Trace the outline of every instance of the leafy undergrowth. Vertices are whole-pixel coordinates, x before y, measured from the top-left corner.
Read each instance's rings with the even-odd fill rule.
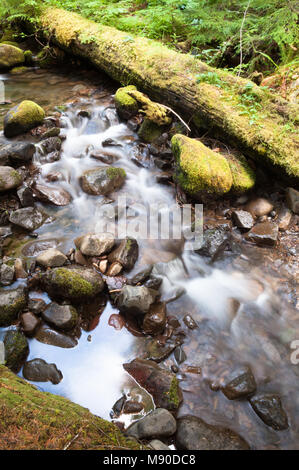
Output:
[[[255,70],[274,70],[277,64],[289,62],[297,54],[299,45],[298,32],[298,0],[292,0],[226,0],[86,0],[22,0],[4,0],[0,7],[0,16],[8,16],[12,19],[22,16],[31,19],[38,14],[41,7],[51,5],[77,12],[90,19],[132,33],[163,41],[169,45],[177,47],[186,52],[191,52],[211,65],[234,68],[240,65],[240,30],[246,10],[243,32],[242,46],[243,56],[242,73],[248,74]]]
[[[91,414],[88,410],[62,397],[42,392],[11,372],[5,366],[0,366],[0,449],[13,450],[25,449],[30,450],[62,449],[117,450],[142,450],[142,445],[133,440],[126,438],[115,425]]]

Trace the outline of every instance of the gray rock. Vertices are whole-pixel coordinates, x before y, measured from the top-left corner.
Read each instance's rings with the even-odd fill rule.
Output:
[[[244,366],[236,369],[226,378],[226,382],[221,388],[222,392],[228,399],[232,400],[246,397],[253,394],[256,390],[256,384],[255,379],[251,370],[248,366]]]
[[[166,304],[163,302],[158,302],[151,305],[149,311],[145,315],[143,322],[142,327],[145,333],[152,335],[160,334],[164,331],[166,323]]]
[[[4,342],[2,341],[0,341],[0,365],[4,364],[5,362],[5,351]]]
[[[33,336],[36,330],[40,323],[40,320],[31,312],[26,312],[21,315],[21,323],[22,329],[25,335],[30,337]]]
[[[43,299],[37,298],[29,298],[28,304],[28,308],[32,313],[36,315],[40,315],[45,309],[47,305]]]
[[[122,288],[120,293],[117,298],[117,305],[120,310],[128,313],[139,314],[146,314],[149,310],[151,305],[154,303],[157,296],[158,295],[156,291],[147,288],[143,286],[131,286],[127,285]]]
[[[18,188],[22,183],[23,182],[22,177],[15,169],[9,166],[0,166],[0,192],[3,192],[12,189]]]
[[[16,330],[11,330],[6,332],[4,339],[5,352],[5,356],[6,366],[16,373],[20,370],[29,353],[29,349],[28,342],[25,336],[20,331]]]
[[[117,248],[109,254],[108,259],[110,263],[117,262],[121,264],[125,270],[129,270],[133,268],[136,261],[137,261],[138,257],[139,248],[136,239],[127,236],[124,240],[122,240]]]
[[[254,396],[249,401],[253,409],[265,424],[271,427],[275,430],[284,430],[289,427],[288,420],[286,413],[282,406],[281,400],[279,395],[273,394],[261,393]]]
[[[159,440],[155,439],[155,440],[150,441],[149,446],[154,450],[165,450],[169,451],[170,450],[168,446]]]
[[[21,203],[22,207],[29,207],[34,205],[34,198],[33,194],[32,189],[27,186],[24,185],[17,190],[17,194]]]
[[[81,177],[81,184],[83,191],[89,194],[94,195],[107,195],[118,189],[123,185],[125,181],[126,175],[125,171],[121,168],[111,167],[106,168],[97,168],[85,171]]]
[[[240,228],[248,230],[252,228],[254,224],[254,220],[250,212],[242,210],[235,210],[237,211],[233,211],[232,215],[235,225]]]
[[[217,228],[208,229],[204,231],[202,244],[200,248],[195,251],[199,254],[210,257],[214,260],[215,259],[222,254],[230,242],[230,232],[225,229],[221,227],[215,227]]]
[[[153,267],[154,266],[150,265],[145,267],[144,267],[135,274],[130,280],[130,284],[133,285],[141,284],[148,279],[152,271]]]
[[[0,281],[2,286],[7,286],[12,284],[14,280],[15,272],[14,267],[12,266],[6,265],[8,264],[3,263],[0,268]]]
[[[64,189],[60,187],[49,186],[42,184],[36,183],[33,187],[33,191],[37,199],[43,202],[55,205],[56,206],[65,206],[70,203],[72,199],[70,194]]]
[[[295,214],[299,214],[299,191],[298,191],[293,188],[288,188],[286,193],[286,197],[287,203],[289,207]]]
[[[126,434],[131,437],[139,439],[147,439],[155,437],[169,437],[173,435],[176,431],[176,421],[172,415],[167,409],[158,408],[140,420],[134,423],[126,430]]]
[[[25,207],[27,208],[22,208],[15,211],[10,214],[9,221],[13,224],[18,226],[26,230],[31,231],[38,229],[45,221],[48,216],[36,208],[32,207]]]
[[[277,242],[279,230],[277,225],[272,222],[262,222],[257,224],[247,233],[246,237],[251,241],[260,246],[275,246],[276,242]]]
[[[99,256],[108,252],[110,252],[114,245],[115,241],[114,236],[110,233],[98,233],[96,234],[87,234],[77,238],[74,242],[77,249],[79,249],[82,254],[86,256]]]
[[[273,209],[274,207],[272,203],[266,199],[264,198],[258,198],[256,199],[251,201],[246,205],[245,210],[249,211],[252,215],[254,218],[265,216],[269,214]]]
[[[60,138],[56,136],[52,136],[41,141],[40,146],[41,150],[44,155],[47,154],[58,151],[61,149],[62,142]]]
[[[176,444],[178,449],[189,450],[249,450],[249,446],[245,440],[233,431],[229,429],[210,425],[205,422],[201,419],[194,416],[185,416],[177,420],[177,425]]]
[[[174,356],[177,363],[178,364],[180,364],[184,362],[187,358],[186,354],[181,346],[180,346],[176,348],[174,352]]]
[[[54,327],[60,330],[69,330],[75,327],[78,321],[78,314],[76,309],[70,305],[60,305],[54,302],[47,306],[47,307],[41,314],[42,318],[48,323]]]
[[[27,142],[14,142],[16,143],[11,143],[3,146],[0,150],[0,161],[9,163],[18,164],[22,164],[32,160],[32,158],[35,152],[35,148],[34,144]]]
[[[52,329],[46,325],[42,325],[37,331],[35,337],[37,340],[43,343],[63,348],[73,348],[78,344],[77,340],[73,338],[62,333],[56,331]]]
[[[17,318],[19,313],[25,308],[26,304],[26,294],[24,286],[18,286],[17,288],[11,289],[0,289],[0,326],[8,326],[12,324]]]
[[[23,375],[25,379],[36,382],[46,382],[50,381],[54,384],[58,384],[62,380],[63,376],[61,372],[54,363],[49,364],[41,358],[37,358],[32,360],[25,363],[23,369]]]
[[[65,255],[55,248],[48,248],[50,249],[44,251],[36,258],[36,262],[40,265],[46,267],[59,267],[63,265],[64,265],[67,260],[67,258]]]
[[[3,240],[11,236],[12,235],[12,231],[10,227],[8,226],[2,226],[4,227],[0,227],[0,240]]]

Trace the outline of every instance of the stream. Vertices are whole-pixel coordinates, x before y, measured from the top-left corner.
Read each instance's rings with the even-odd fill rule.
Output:
[[[270,248],[261,248],[244,243],[224,253],[213,263],[196,253],[185,249],[182,240],[156,240],[139,240],[139,258],[132,271],[127,276],[131,278],[145,265],[158,263],[163,282],[161,287],[162,299],[167,301],[167,313],[178,320],[186,358],[180,365],[172,354],[158,364],[169,369],[173,366],[179,367],[177,374],[184,397],[177,416],[189,414],[200,417],[209,423],[228,427],[241,435],[253,449],[299,449],[299,398],[298,394],[299,366],[291,363],[291,341],[299,339],[298,312],[295,308],[294,291],[297,266],[292,255],[288,258]],[[111,205],[117,196],[125,195],[132,210],[136,208],[136,224],[139,216],[138,204],[150,205],[160,203],[170,207],[177,201],[175,185],[158,183],[161,171],[139,141],[137,134],[118,118],[112,97],[118,86],[99,72],[81,70],[44,71],[36,69],[21,75],[0,75],[5,84],[5,100],[11,100],[12,104],[0,106],[1,118],[10,106],[24,99],[33,100],[45,108],[49,117],[60,111],[61,133],[64,137],[60,157],[56,162],[43,155],[37,137],[27,137],[36,144],[37,150],[33,158],[38,183],[62,187],[72,196],[71,203],[61,208],[38,202],[51,218],[50,222],[43,225],[35,232],[39,235],[36,239],[20,233],[4,250],[4,255],[23,257],[29,262],[47,247],[56,247],[65,254],[74,247],[74,238],[87,233],[99,231],[99,216],[101,208],[107,202],[103,196],[92,196],[83,192],[79,183],[79,177],[85,170],[106,165],[90,155],[96,151],[108,151],[114,166],[123,168],[127,175],[125,185],[115,194],[109,195]],[[76,348],[65,349],[41,343],[34,338],[29,339],[30,354],[27,359],[41,358],[56,365],[63,375],[63,379],[57,386],[50,383],[34,383],[39,389],[64,396],[106,419],[112,419],[111,411],[114,404],[124,393],[143,403],[144,410],[135,414],[123,414],[117,419],[126,426],[155,408],[151,396],[133,380],[121,365],[146,354],[151,346],[152,338],[136,332],[125,326],[120,329],[114,327],[111,315],[118,315],[118,310],[108,301],[99,315],[82,330]],[[288,417],[289,429],[282,431],[276,431],[262,422],[246,400],[228,400],[219,389],[224,378],[234,364],[248,364],[252,370],[260,392],[279,394]],[[224,202],[204,209],[204,222],[209,226],[226,225],[225,211],[230,203]],[[47,303],[52,302],[47,294],[32,290],[29,297],[42,298]],[[198,326],[191,330],[183,320],[186,314],[190,314]],[[285,247],[296,243],[296,235],[284,233]],[[113,139],[114,145],[108,149],[101,144],[108,139]],[[54,183],[49,182],[49,174],[59,175]],[[136,155],[142,159],[142,166],[136,165]],[[4,334],[9,327],[0,329],[0,340]],[[0,142],[6,142],[1,131]]]

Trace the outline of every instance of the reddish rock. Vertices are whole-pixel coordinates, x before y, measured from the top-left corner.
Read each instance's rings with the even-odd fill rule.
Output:
[[[26,336],[33,336],[36,330],[40,323],[40,321],[33,313],[29,312],[28,312],[21,315],[21,323],[23,331],[24,332]]]

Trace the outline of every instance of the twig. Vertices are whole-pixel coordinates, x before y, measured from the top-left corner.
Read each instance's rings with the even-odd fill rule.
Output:
[[[79,437],[79,433],[75,435],[63,449],[64,451],[68,449],[75,440]]]
[[[243,48],[242,44],[243,40],[243,29],[246,17],[251,1],[252,0],[249,0],[246,8],[244,12],[243,19],[241,24],[240,33],[240,59],[239,70],[237,75],[238,77],[240,76],[243,62]]]
[[[174,110],[169,107],[165,105],[161,104],[161,106],[162,106],[166,109],[173,113],[182,123],[188,130],[190,133],[191,131],[190,127],[186,124],[186,123]]]

